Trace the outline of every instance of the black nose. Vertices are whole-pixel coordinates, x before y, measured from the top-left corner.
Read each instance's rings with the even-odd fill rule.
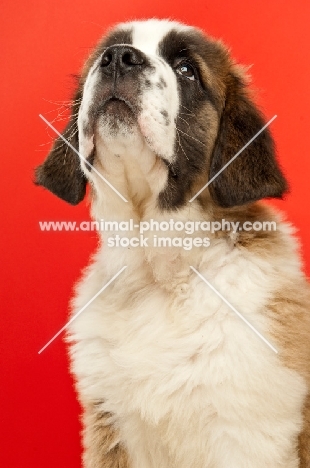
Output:
[[[137,68],[145,63],[145,57],[143,53],[133,47],[129,46],[120,45],[116,45],[107,48],[102,56],[100,65],[103,72],[109,74],[114,73],[117,71],[122,74],[128,73],[132,70]]]

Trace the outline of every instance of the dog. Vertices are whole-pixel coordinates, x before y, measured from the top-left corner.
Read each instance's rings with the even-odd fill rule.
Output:
[[[310,346],[309,287],[303,272],[293,229],[275,209],[260,200],[267,198],[281,198],[289,188],[275,155],[273,139],[250,93],[245,69],[234,62],[225,46],[196,28],[168,20],[153,19],[120,24],[106,34],[85,63],[72,104],[72,116],[62,135],[70,145],[57,138],[44,163],[36,169],[36,183],[74,206],[84,199],[87,182],[90,187],[91,215],[96,222],[109,221],[113,229],[100,231],[100,245],[77,286],[72,304],[72,319],[67,335],[72,372],[83,411],[83,465],[89,468],[310,468]],[[211,230],[206,238],[205,223],[218,222],[251,222],[252,229]],[[166,232],[152,231],[152,242],[140,234],[142,226],[161,225]],[[256,230],[254,226],[267,220],[276,223],[276,230]],[[198,227],[195,232],[179,231],[180,223]],[[158,243],[159,238],[174,239],[171,248]],[[121,223],[125,223],[125,231],[119,232]],[[247,320],[245,324],[232,308]]]

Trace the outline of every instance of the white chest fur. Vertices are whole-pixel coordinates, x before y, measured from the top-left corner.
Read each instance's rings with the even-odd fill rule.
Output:
[[[268,339],[271,324],[264,314],[264,306],[274,288],[268,264],[229,249],[224,240],[213,243],[198,260],[194,257],[175,262],[180,270],[174,271],[169,256],[160,255],[161,271],[169,272],[160,282],[143,250],[116,249],[100,251],[84,279],[79,286],[75,306],[78,311],[124,264],[128,265],[122,275],[71,324],[70,334],[75,343],[72,348],[73,370],[78,379],[78,387],[82,401],[104,401],[104,409],[114,414],[123,438],[136,463],[135,468],[244,467],[298,467],[297,454],[291,458],[301,426],[301,410],[306,386],[297,374],[281,365],[281,361],[189,268],[190,259],[195,262],[194,266]],[[150,461],[140,446],[146,446],[154,461]],[[169,275],[175,275],[170,280],[173,287],[168,289]]]

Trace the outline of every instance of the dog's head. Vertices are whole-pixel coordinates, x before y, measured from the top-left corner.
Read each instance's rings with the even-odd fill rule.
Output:
[[[92,166],[100,168],[100,163],[107,154],[125,162],[129,154],[134,154],[142,166],[159,161],[163,168],[156,196],[158,207],[163,210],[177,209],[183,205],[229,161],[265,125],[262,116],[249,98],[241,69],[232,61],[226,48],[219,42],[204,36],[201,31],[175,22],[151,20],[121,24],[104,37],[85,64],[72,108],[72,117],[63,134],[69,140],[72,147],[66,147],[61,139],[57,139],[45,162],[36,170],[36,182],[72,204],[76,204],[84,198],[87,180],[93,181],[94,174],[92,168],[73,151],[73,146]],[[267,197],[281,197],[287,187],[275,158],[273,141],[267,128],[211,183],[207,191],[216,204],[223,207],[238,206]]]

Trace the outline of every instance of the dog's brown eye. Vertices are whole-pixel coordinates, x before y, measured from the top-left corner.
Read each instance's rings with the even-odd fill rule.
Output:
[[[185,77],[190,80],[194,81],[196,78],[195,70],[193,66],[188,63],[184,62],[183,62],[176,68],[176,72],[181,75]]]

